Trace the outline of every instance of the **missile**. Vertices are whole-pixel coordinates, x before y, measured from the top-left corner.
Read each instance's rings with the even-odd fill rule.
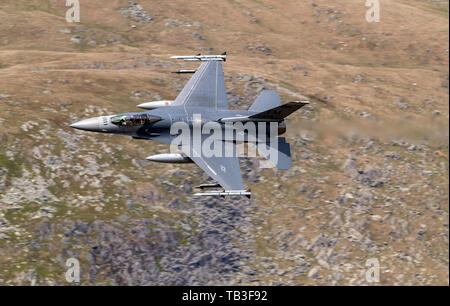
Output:
[[[196,73],[196,70],[178,70],[180,71],[173,72],[171,73],[180,74],[192,74]]]
[[[193,162],[190,158],[183,154],[179,153],[167,153],[163,154],[160,154],[147,157],[146,159],[153,162],[166,163],[175,163],[180,164],[189,163],[193,163]]]
[[[220,55],[204,55],[184,56],[172,56],[171,59],[177,59],[187,61],[226,61],[227,56],[226,52]]]
[[[195,187],[195,188],[202,189],[217,188],[221,188],[221,185],[219,184],[202,184],[200,185]]]
[[[163,100],[165,101],[158,101],[148,102],[140,104],[137,106],[138,108],[150,110],[159,108],[164,107],[170,107],[173,103],[173,101]]]
[[[239,190],[237,191],[213,191],[201,193],[195,193],[194,196],[216,196],[220,197],[235,196],[244,196],[248,198],[251,198],[251,191],[243,190]]]

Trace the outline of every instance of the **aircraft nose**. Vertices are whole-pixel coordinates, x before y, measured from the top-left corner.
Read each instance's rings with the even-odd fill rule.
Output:
[[[80,121],[70,125],[70,127],[81,130],[90,131],[99,131],[100,129],[100,118],[98,117],[94,118],[91,118]]]

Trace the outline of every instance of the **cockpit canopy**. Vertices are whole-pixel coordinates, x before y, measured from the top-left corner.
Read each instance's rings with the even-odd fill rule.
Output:
[[[120,126],[124,126],[131,127],[144,125],[148,123],[153,123],[161,120],[161,118],[156,116],[150,115],[143,113],[139,114],[125,114],[116,116],[112,118],[111,119],[111,123]]]

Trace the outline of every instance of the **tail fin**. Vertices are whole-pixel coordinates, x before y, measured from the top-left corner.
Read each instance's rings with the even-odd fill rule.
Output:
[[[255,119],[271,121],[282,121],[282,120],[301,108],[310,103],[307,101],[297,101],[295,102],[290,102],[286,104],[275,107],[251,116],[250,115],[249,119]]]
[[[281,105],[281,101],[279,96],[277,92],[270,90],[263,90],[260,95],[255,101],[249,110],[251,111],[258,112],[263,112],[270,109],[277,107]]]

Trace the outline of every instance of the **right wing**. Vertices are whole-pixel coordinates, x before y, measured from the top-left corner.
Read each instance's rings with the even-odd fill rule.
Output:
[[[195,157],[190,147],[183,146],[179,148],[204,171],[227,191],[245,191],[240,167],[238,158],[235,153],[232,157],[214,157],[216,156],[208,157],[203,156]],[[236,151],[235,145],[231,143],[234,151]]]
[[[198,107],[219,109],[226,110],[228,109],[228,105],[225,86],[223,69],[222,66],[222,61],[204,61],[202,64],[178,96],[172,105],[173,106]]]

